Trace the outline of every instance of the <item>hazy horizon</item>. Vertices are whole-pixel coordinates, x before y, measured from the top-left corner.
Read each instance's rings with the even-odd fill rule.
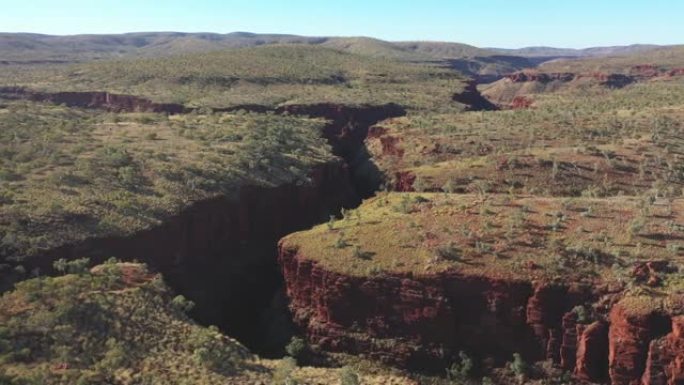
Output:
[[[671,0],[653,0],[647,7],[611,0],[599,2],[584,0],[574,1],[571,6],[558,7],[547,0],[530,0],[513,3],[503,0],[492,0],[486,3],[462,4],[445,4],[438,0],[427,0],[419,4],[404,0],[392,1],[382,0],[368,4],[355,0],[326,5],[310,0],[295,0],[286,4],[273,0],[224,2],[216,0],[197,1],[190,5],[181,0],[169,0],[162,5],[149,1],[123,0],[104,8],[85,0],[68,0],[58,3],[45,0],[35,0],[4,7],[0,19],[0,29],[8,33],[33,33],[59,35],[134,33],[140,31],[163,31],[193,33],[226,33],[237,31],[314,36],[365,36],[390,41],[434,41],[466,43],[474,46],[503,48],[542,47],[580,48],[642,44],[668,45],[681,44],[680,37],[684,35],[684,25],[677,20],[684,11],[684,4]]]
[[[617,45],[601,45],[572,47],[548,45],[518,46],[511,47],[493,46],[481,46],[462,41],[456,41],[433,39],[388,40],[373,36],[357,35],[304,35],[289,33],[283,33],[243,31],[218,32],[210,31],[186,31],[164,30],[142,30],[136,31],[110,33],[87,33],[65,34],[55,34],[25,31],[0,31],[0,34],[22,34],[64,37],[87,36],[101,36],[122,35],[167,33],[172,34],[205,34],[220,35],[243,34],[266,35],[298,36],[308,38],[366,38],[398,43],[401,42],[424,42],[447,43],[454,43],[470,45],[478,48],[491,49],[508,49],[512,50],[521,49],[546,48],[558,49],[577,50],[596,48],[604,48],[622,46],[629,46],[650,45],[661,46],[684,45],[684,43],[659,44],[648,42],[619,44]]]

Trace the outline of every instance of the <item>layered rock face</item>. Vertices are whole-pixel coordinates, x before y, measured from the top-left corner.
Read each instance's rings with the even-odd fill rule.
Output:
[[[612,384],[623,385],[678,385],[684,383],[684,331],[683,324],[684,320],[683,316],[671,317],[666,314],[651,313],[641,314],[630,314],[629,310],[619,304],[612,309],[610,316],[609,349],[609,371]]]
[[[592,79],[597,81],[602,85],[611,88],[622,88],[643,79],[639,77],[621,74],[592,73],[588,74],[564,73],[552,73],[530,72],[519,72],[510,75],[506,75],[505,79],[514,83],[520,83],[537,82],[543,84],[547,84],[553,82],[567,83],[582,79]]]
[[[609,317],[595,321],[581,320],[573,309],[578,305],[592,305],[603,294],[588,287],[548,284],[461,275],[447,272],[430,276],[390,275],[363,277],[347,276],[324,269],[293,248],[280,243],[279,258],[295,323],[304,330],[311,343],[319,345],[324,350],[366,355],[398,366],[422,369],[438,369],[449,364],[460,349],[479,359],[490,358],[500,365],[517,352],[530,361],[549,359],[581,380],[619,385],[682,384],[684,363],[684,318],[653,314],[636,318],[619,304],[613,306]]]
[[[599,81],[603,85],[615,88],[621,88],[632,83],[660,77],[668,77],[681,76],[684,72],[684,68],[677,68],[665,70],[653,65],[637,65],[632,67],[625,73],[613,73],[595,72],[591,73],[553,72],[523,71],[505,75],[504,78],[514,83],[537,82],[547,84],[555,81],[562,82],[570,82],[581,79],[593,79]]]
[[[532,288],[528,283],[520,282],[490,281],[484,278],[469,278],[446,274],[427,278],[416,278],[409,276],[395,276],[368,278],[346,276],[322,269],[293,250],[281,245],[279,257],[295,322],[306,330],[310,341],[327,350],[369,355],[374,358],[398,365],[426,369],[444,367],[453,352],[463,348],[473,354],[488,354],[497,351],[498,358],[504,360],[519,349],[518,339],[534,339],[532,331],[525,322],[527,300],[532,294]],[[528,346],[528,355],[542,356],[542,350],[537,346]]]

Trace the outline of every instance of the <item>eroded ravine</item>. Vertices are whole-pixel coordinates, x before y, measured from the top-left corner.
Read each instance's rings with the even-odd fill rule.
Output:
[[[307,228],[326,220],[341,209],[354,207],[379,188],[382,176],[369,159],[364,143],[369,127],[382,120],[405,114],[403,109],[395,105],[353,107],[333,104],[295,105],[277,108],[261,106],[239,106],[224,109],[220,111],[246,110],[258,113],[268,112],[293,114],[324,118],[329,121],[323,132],[338,159],[310,170],[311,183],[303,185],[293,183],[272,188],[244,186],[232,197],[221,197],[196,203],[158,226],[130,236],[91,239],[51,250],[23,262],[27,269],[38,269],[45,274],[51,272],[53,260],[89,257],[95,264],[113,256],[125,260],[140,260],[161,273],[174,290],[195,302],[193,318],[206,325],[216,325],[257,353],[268,355],[279,354],[292,334],[290,317],[284,293],[282,272],[277,263],[277,242],[284,235]],[[21,99],[60,104],[72,107],[100,109],[119,112],[152,112],[174,114],[187,113],[193,110],[180,105],[155,103],[139,97],[98,92],[73,92],[45,93],[18,88],[1,88],[0,93],[6,99]]]

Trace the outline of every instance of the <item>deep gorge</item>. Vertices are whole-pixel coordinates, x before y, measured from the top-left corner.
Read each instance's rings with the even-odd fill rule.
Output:
[[[283,236],[327,220],[330,215],[338,215],[341,209],[354,207],[377,190],[382,182],[382,176],[370,161],[364,143],[369,127],[382,120],[405,114],[404,110],[396,105],[352,107],[329,104],[288,106],[276,109],[262,106],[240,106],[219,111],[244,110],[259,113],[269,112],[303,115],[328,119],[323,134],[328,140],[339,160],[320,165],[310,171],[311,184],[306,185],[288,184],[272,188],[251,186],[242,186],[233,197],[220,197],[196,203],[160,226],[140,232],[132,236],[91,239],[54,249],[29,259],[24,264],[29,269],[37,268],[44,273],[51,273],[53,260],[88,257],[95,263],[100,263],[112,256],[124,260],[140,260],[159,272],[177,293],[182,294],[196,304],[191,316],[202,324],[219,326],[226,334],[237,339],[259,355],[272,356],[281,354],[293,331],[283,287],[283,276],[277,261],[277,242]],[[17,88],[1,88],[0,93],[6,98],[62,104],[72,107],[101,109],[120,112],[156,112],[174,114],[193,111],[180,105],[158,104],[138,97],[97,92],[77,92],[43,93]]]
[[[93,239],[55,249],[28,260],[29,267],[49,273],[54,259],[89,257],[96,263],[113,256],[126,260],[141,260],[162,274],[175,291],[197,303],[192,316],[202,324],[217,325],[255,352],[267,356],[278,355],[296,327],[325,350],[367,355],[401,367],[439,371],[449,365],[458,349],[466,349],[478,359],[492,358],[500,366],[516,351],[529,360],[548,359],[584,380],[622,385],[678,384],[684,365],[675,359],[684,349],[684,318],[664,314],[628,315],[618,302],[619,294],[600,289],[528,282],[499,281],[448,274],[432,277],[388,276],[360,279],[322,270],[294,250],[277,249],[280,237],[324,221],[344,208],[354,207],[380,187],[384,177],[374,166],[364,145],[370,127],[382,120],[406,113],[397,105],[355,107],[327,104],[278,107],[244,106],[239,108],[256,112],[287,113],[327,118],[330,122],[323,132],[339,159],[311,170],[309,186],[292,184],[271,188],[244,186],[233,196],[198,202],[164,224],[129,237]],[[85,108],[100,108],[116,111],[188,112],[183,106],[155,104],[141,98],[103,93],[76,93],[42,94],[22,91],[13,93],[18,97]],[[606,297],[604,318],[582,324],[572,310],[576,305],[596,303],[602,297]],[[289,314],[285,287],[293,314]]]

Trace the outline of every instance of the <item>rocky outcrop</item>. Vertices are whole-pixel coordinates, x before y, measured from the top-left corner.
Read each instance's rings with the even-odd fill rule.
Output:
[[[683,374],[681,368],[681,363],[684,359],[681,348],[683,342],[679,317],[673,319],[665,314],[652,312],[641,313],[633,310],[623,304],[617,304],[610,313],[609,346],[609,371],[611,383],[615,385],[655,385],[661,383],[671,385],[680,384]]]
[[[680,385],[684,383],[684,316],[672,317],[671,322],[672,331],[663,337],[654,340],[650,342],[642,381],[642,385]]]
[[[576,79],[576,75],[573,73],[545,73],[537,72],[523,71],[521,72],[517,72],[512,74],[506,75],[503,77],[514,83],[538,82],[543,83],[549,83],[553,81],[568,82],[572,81]]]
[[[333,104],[314,104],[312,105],[289,105],[276,108],[274,112],[280,114],[290,114],[324,118],[330,121],[324,131],[324,136],[330,141],[335,154],[346,159],[351,164],[358,159],[351,159],[356,157],[369,133],[369,128],[378,122],[389,118],[402,116],[407,113],[401,106],[394,104],[389,104],[377,106],[348,106]]]
[[[684,75],[684,69],[676,69],[666,70],[650,65],[643,65],[634,67],[622,73],[588,72],[584,73],[562,72],[542,72],[538,70],[525,70],[506,75],[500,80],[490,84],[482,91],[482,95],[501,109],[525,109],[533,107],[535,102],[534,95],[548,93],[553,93],[563,89],[593,85],[605,87],[611,89],[620,89],[635,83],[676,76]]]
[[[684,76],[684,68],[678,68],[671,70],[668,72],[668,76],[672,77],[679,76]]]
[[[560,361],[560,367],[566,371],[571,372],[575,369],[577,358],[578,336],[581,332],[582,325],[577,325],[578,318],[576,312],[568,312],[563,317],[561,325],[562,333],[562,338],[559,355]]]
[[[297,250],[287,248],[281,242],[279,259],[285,279],[291,309],[295,323],[304,329],[310,342],[325,350],[361,354],[404,367],[441,370],[460,349],[478,357],[493,357],[500,362],[508,360],[514,352],[522,352],[528,357],[542,357],[544,348],[536,344],[521,345],[520,341],[532,341],[534,337],[525,320],[525,308],[533,290],[529,283],[463,276],[447,273],[430,277],[388,276],[364,278],[341,275],[321,268],[317,264],[298,255]]]
[[[607,74],[598,72],[587,74],[565,73],[549,73],[524,71],[511,74],[505,76],[506,79],[514,83],[521,83],[536,82],[546,84],[553,82],[569,83],[577,80],[589,78],[598,81],[602,85],[611,88],[622,88],[637,81],[637,77],[621,74]]]
[[[565,314],[571,309],[577,305],[586,301],[587,294],[578,288],[569,288],[565,286],[540,284],[536,286],[534,293],[527,302],[526,315],[527,322],[536,337],[540,346],[544,347],[544,358],[553,360],[555,362],[560,362],[560,356],[562,343],[560,326]]]
[[[295,323],[303,330],[310,342],[324,350],[366,355],[404,368],[439,369],[450,364],[461,350],[478,359],[486,359],[499,364],[509,360],[513,353],[519,353],[528,361],[549,360],[584,381],[617,385],[640,385],[665,384],[680,384],[684,374],[684,318],[652,313],[637,317],[618,303],[604,320],[600,313],[593,316],[596,321],[579,320],[574,308],[579,304],[590,305],[599,301],[599,297],[612,298],[612,294],[599,292],[597,288],[564,284],[537,283],[507,279],[465,275],[450,271],[424,276],[389,273],[365,277],[349,276],[328,270],[300,253],[298,249],[284,240],[279,245],[279,258]]]
[[[578,341],[576,355],[576,364],[575,373],[578,378],[595,383],[599,382],[603,382],[607,380],[608,358],[608,326],[602,321],[597,321],[589,325],[578,325],[577,330]]]
[[[496,105],[492,103],[484,97],[482,95],[477,88],[477,81],[469,81],[463,91],[462,91],[453,95],[452,100],[465,105],[467,111],[491,111],[499,109]]]
[[[395,173],[392,182],[391,187],[393,191],[404,192],[410,192],[415,191],[413,185],[416,179],[416,175],[411,172],[407,171],[399,171]]]
[[[534,104],[534,100],[531,99],[525,96],[515,96],[510,104],[510,108],[513,109],[526,109],[531,108]]]

